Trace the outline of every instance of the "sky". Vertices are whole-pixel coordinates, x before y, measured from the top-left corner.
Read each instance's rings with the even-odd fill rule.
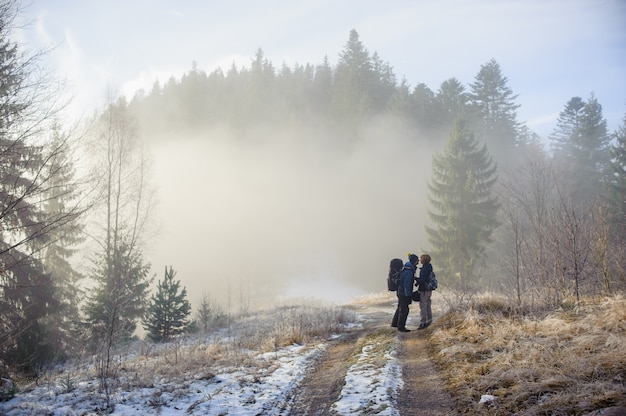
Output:
[[[234,62],[238,67],[248,66],[259,47],[275,66],[323,62],[325,55],[334,66],[353,29],[357,31],[365,47],[390,64],[399,80],[405,78],[412,87],[423,82],[435,92],[442,82],[454,76],[467,86],[473,81],[481,66],[493,58],[499,63],[520,105],[518,118],[541,136],[548,136],[555,127],[556,118],[569,99],[577,95],[585,99],[593,92],[602,106],[611,131],[623,122],[626,106],[626,0],[455,0],[337,1],[323,0],[295,2],[286,0],[262,1],[245,0],[224,2],[210,1],[116,0],[33,0],[26,6],[24,19],[31,24],[19,35],[27,47],[36,50],[52,48],[42,63],[68,82],[67,92],[74,98],[68,110],[72,117],[90,113],[104,103],[110,91],[131,96],[140,88],[150,89],[156,79],[163,83],[173,76],[178,78],[196,62],[199,68],[209,73],[217,68],[228,69]]]
[[[436,92],[442,82],[454,76],[466,86],[472,83],[481,66],[496,58],[519,104],[518,119],[545,139],[553,131],[559,113],[574,95],[587,99],[593,91],[602,106],[610,131],[622,124],[626,106],[626,1],[586,0],[356,1],[264,1],[32,0],[24,9],[22,29],[16,32],[16,39],[30,51],[49,50],[39,62],[66,85],[65,91],[72,100],[63,114],[70,119],[88,116],[109,101],[111,92],[131,98],[140,87],[149,91],[156,80],[163,83],[190,70],[194,62],[207,73],[219,68],[249,66],[259,47],[274,67],[322,63],[326,56],[333,67],[354,28],[366,49],[390,64],[399,81],[404,79],[413,87],[422,82]],[[192,306],[209,287],[224,307],[278,293],[288,297],[311,296],[342,303],[376,288],[385,289],[389,259],[426,249],[424,228],[427,218],[427,181],[430,170],[430,151],[394,135],[389,126],[376,125],[367,131],[372,136],[347,160],[340,159],[322,145],[305,149],[291,146],[290,132],[255,131],[265,148],[235,145],[227,132],[216,132],[211,140],[165,143],[154,150],[154,177],[160,202],[156,216],[162,224],[161,234],[149,247],[147,257],[160,280],[164,266],[172,266],[189,292]]]

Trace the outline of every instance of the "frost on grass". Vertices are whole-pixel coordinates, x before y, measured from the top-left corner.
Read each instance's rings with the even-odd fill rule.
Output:
[[[129,416],[152,414],[168,415],[278,415],[283,414],[313,360],[327,345],[323,342],[348,324],[342,311],[334,308],[309,308],[289,308],[289,316],[297,316],[289,328],[280,325],[275,313],[258,314],[249,319],[242,319],[226,329],[211,334],[183,339],[175,343],[146,346],[140,343],[120,355],[115,377],[109,380],[112,386],[108,395],[101,391],[90,359],[63,369],[57,374],[48,374],[45,382],[25,387],[10,401],[0,403],[0,414],[10,416],[49,414],[72,416],[76,415],[105,414]],[[295,338],[309,342],[297,343]]]
[[[52,385],[38,387],[20,395],[10,402],[5,403],[0,412],[8,416],[30,414],[55,414],[72,415],[95,414],[102,412],[122,416],[151,414],[170,415],[190,414],[205,415],[234,414],[241,415],[277,415],[286,404],[306,371],[308,364],[325,346],[321,344],[314,348],[294,345],[272,353],[263,353],[253,358],[256,362],[272,361],[271,371],[265,372],[258,367],[242,367],[235,371],[221,372],[209,380],[164,380],[150,388],[133,389],[129,391],[119,390],[108,400],[115,405],[107,408],[106,399],[96,392],[97,388],[95,382],[78,384],[72,393],[63,394]]]

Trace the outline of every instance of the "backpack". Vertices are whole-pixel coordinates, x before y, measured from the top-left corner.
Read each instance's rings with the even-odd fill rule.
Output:
[[[389,272],[387,280],[388,290],[391,291],[397,291],[399,285],[401,273],[404,265],[402,260],[397,258],[391,259],[390,265]]]
[[[427,283],[426,285],[428,289],[429,290],[433,290],[437,289],[438,285],[438,283],[434,271],[431,271],[429,276],[428,277]]]

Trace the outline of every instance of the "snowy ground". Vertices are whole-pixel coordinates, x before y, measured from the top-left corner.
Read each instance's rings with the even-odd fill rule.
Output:
[[[124,388],[124,376],[115,390],[107,397],[100,391],[97,378],[72,380],[72,389],[68,389],[68,380],[61,374],[56,378],[50,378],[43,384],[25,389],[10,401],[0,403],[0,414],[9,416],[24,415],[90,415],[104,413],[108,402],[115,404],[111,415],[145,415],[149,414],[170,415],[288,415],[292,397],[314,359],[327,348],[327,342],[308,346],[294,345],[267,353],[254,354],[241,365],[217,368],[175,381],[168,379],[155,380],[142,388]],[[333,410],[342,415],[374,414],[394,416],[398,414],[393,405],[395,397],[402,385],[400,365],[396,357],[397,341],[382,348],[372,342],[365,345],[346,375],[345,384],[339,398],[333,405]]]

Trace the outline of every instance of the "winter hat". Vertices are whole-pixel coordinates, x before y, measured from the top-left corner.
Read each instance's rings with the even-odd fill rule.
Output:
[[[408,257],[410,262],[413,263],[417,263],[419,259],[420,258],[416,255],[410,252]]]

